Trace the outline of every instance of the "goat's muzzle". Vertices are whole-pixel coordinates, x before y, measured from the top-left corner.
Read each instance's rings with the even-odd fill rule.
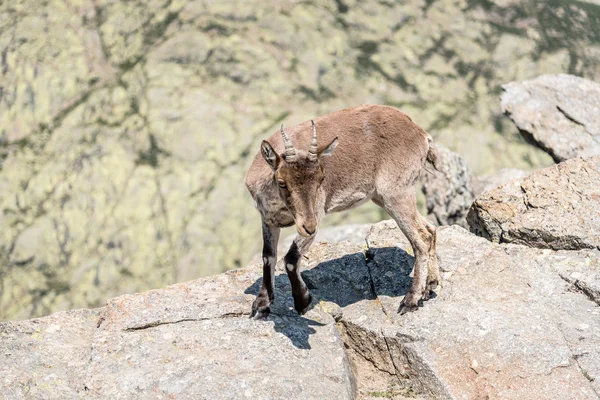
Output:
[[[311,222],[300,220],[296,222],[296,226],[297,230],[300,235],[305,237],[309,237],[315,234],[317,229],[317,222],[315,221]]]

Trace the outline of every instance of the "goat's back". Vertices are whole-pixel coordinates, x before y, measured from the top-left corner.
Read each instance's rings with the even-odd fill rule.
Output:
[[[405,184],[421,171],[428,152],[431,139],[430,135],[412,121],[407,115],[392,107],[379,105],[363,105],[341,110],[314,119],[316,125],[319,149],[338,137],[339,141],[333,156],[321,160],[326,173],[326,181],[333,187],[343,187],[364,186],[377,180],[393,180],[400,184]],[[250,167],[246,177],[246,183],[251,193],[272,179],[272,171],[259,152]],[[302,151],[308,149],[312,134],[311,122],[307,121],[292,127],[286,127],[286,131],[297,150]],[[267,140],[278,154],[284,153],[284,146],[280,131],[276,130]],[[406,178],[407,182],[400,182]]]

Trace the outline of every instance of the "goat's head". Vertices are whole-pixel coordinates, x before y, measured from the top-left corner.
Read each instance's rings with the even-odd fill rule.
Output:
[[[318,149],[315,123],[311,120],[313,133],[309,150],[305,151],[296,149],[282,126],[281,131],[285,148],[285,152],[280,155],[275,152],[269,142],[263,141],[261,145],[261,153],[274,172],[273,178],[279,187],[279,194],[285,202],[295,221],[298,233],[307,237],[315,233],[318,223],[316,205],[318,191],[325,177],[323,168],[320,161],[324,157],[330,156],[338,143],[337,137],[326,146]]]

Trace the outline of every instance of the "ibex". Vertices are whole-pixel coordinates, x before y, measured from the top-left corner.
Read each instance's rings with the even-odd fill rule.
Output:
[[[411,244],[415,255],[413,284],[400,304],[398,312],[403,313],[417,309],[420,300],[427,300],[440,281],[436,255],[436,229],[417,211],[415,185],[427,160],[435,167],[436,155],[431,136],[400,111],[389,106],[373,105],[362,105],[326,115],[285,130],[282,124],[281,130],[262,142],[260,152],[253,161],[246,175],[245,183],[262,218],[263,251],[263,274],[262,287],[253,304],[251,317],[262,318],[269,315],[271,304],[274,300],[274,270],[277,260],[277,245],[281,228],[295,225],[298,233],[284,259],[291,286],[295,309],[300,314],[304,314],[309,307],[312,297],[300,274],[300,260],[312,243],[320,220],[326,214],[353,208],[370,200],[387,211],[394,219]]]

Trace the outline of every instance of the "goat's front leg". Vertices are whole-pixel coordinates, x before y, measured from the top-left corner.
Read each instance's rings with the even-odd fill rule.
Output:
[[[294,240],[288,252],[284,258],[286,269],[291,285],[294,302],[294,306],[297,312],[302,316],[307,311],[312,299],[312,297],[300,274],[300,267],[302,256],[308,249],[314,240],[315,236],[305,237],[298,235]]]
[[[277,246],[280,232],[280,228],[268,225],[263,221],[262,225],[263,243],[263,249],[262,253],[263,263],[263,278],[261,290],[253,303],[251,317],[256,319],[265,318],[269,315],[271,303],[274,301],[274,272],[277,261]]]

